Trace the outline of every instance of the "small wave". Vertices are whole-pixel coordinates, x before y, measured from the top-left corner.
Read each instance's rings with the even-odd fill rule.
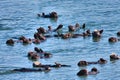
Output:
[[[2,66],[0,65],[1,70],[2,69],[13,68],[22,68],[22,67],[10,66]]]
[[[8,27],[2,27],[0,23],[0,30],[12,30],[12,28]]]
[[[0,21],[5,21],[3,20],[11,21],[14,19],[10,19],[4,18],[5,19],[0,19]]]
[[[19,18],[4,18],[0,19],[0,21],[17,21],[22,19]]]
[[[10,66],[0,65],[0,75],[5,75],[14,73],[16,72],[12,71],[13,69],[22,68],[24,67],[22,67]]]
[[[6,25],[7,24],[0,24],[0,27],[2,27]]]
[[[0,75],[5,75],[15,73],[14,71],[10,70],[2,70],[1,72],[0,70]]]

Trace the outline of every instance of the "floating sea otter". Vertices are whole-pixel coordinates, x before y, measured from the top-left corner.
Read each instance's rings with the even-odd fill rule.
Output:
[[[116,60],[120,59],[120,56],[116,55],[118,54],[112,53],[110,56],[110,60]]]
[[[80,66],[86,66],[90,64],[103,64],[107,63],[107,60],[106,60],[102,58],[101,57],[98,61],[94,62],[81,61],[79,61],[77,65]]]
[[[77,23],[76,22],[75,26],[69,25],[68,27],[68,31],[71,32],[79,30],[81,28],[81,29],[85,29],[86,25],[85,27],[85,22],[82,26],[83,27],[80,27],[80,25]]]
[[[17,39],[19,40],[16,40],[16,42],[20,42],[24,44],[31,44],[34,39],[28,38],[24,37],[26,36],[21,36]]]
[[[48,14],[43,13],[41,14],[36,14],[40,17],[47,18],[58,18],[58,14],[57,13],[53,11],[54,12],[52,12]]]
[[[31,51],[29,52],[28,53],[28,58],[32,60],[37,60],[41,57],[36,53]]]
[[[26,37],[21,36],[21,38],[17,40],[9,39],[5,42],[7,43],[5,44],[12,45],[16,42],[20,42],[24,44],[28,44],[32,43],[32,39],[28,38],[30,39],[24,38]]]
[[[19,43],[23,43],[24,45],[33,43],[37,44],[41,42],[46,40],[47,39],[43,36],[36,33],[35,36],[36,39],[27,38],[23,36],[21,36],[18,38],[17,39],[19,40],[13,39],[8,39],[6,42],[7,45],[14,45],[16,43],[14,42]]]
[[[20,72],[37,72],[46,71],[50,71],[51,70],[50,67],[47,66],[43,68],[38,68],[40,69],[36,68],[38,69],[32,68],[26,68],[14,69],[11,71]]]
[[[92,36],[93,38],[97,38],[101,37],[101,35],[103,32],[103,30],[95,30],[92,32]]]
[[[30,51],[29,53],[28,51],[28,58],[32,60],[36,60],[40,58],[49,58],[53,55],[49,53],[38,53]]]
[[[81,34],[74,34],[73,33],[72,38],[76,38],[80,36],[85,37],[91,36],[91,33],[89,29],[87,30]]]
[[[76,31],[79,29],[80,29],[80,25],[77,23],[76,22],[75,26],[69,25],[68,28],[69,32]]]
[[[42,41],[46,40],[46,37],[41,34],[39,34],[38,32],[34,34],[34,38],[40,40],[44,40]]]
[[[116,42],[120,40],[120,39],[119,39],[115,37],[111,37],[107,40],[110,42]]]
[[[37,30],[39,34],[45,34],[46,32],[46,31],[43,27],[39,27]]]
[[[6,44],[9,45],[14,45],[14,40],[12,39],[10,39],[6,41]]]
[[[38,60],[40,58],[48,58],[52,57],[52,54],[48,52],[43,51],[41,48],[35,47],[34,50],[36,51],[29,51],[28,54],[28,58],[32,60]]]
[[[62,27],[63,29],[63,25],[61,24],[59,24],[57,28],[53,29],[52,28],[51,26],[48,26],[48,30],[46,30],[42,27],[40,27],[38,28],[36,33],[34,35],[35,40],[36,39],[45,40],[46,38],[47,36],[47,38],[50,37],[54,37],[48,34],[54,32],[57,32],[58,37],[61,33],[60,34]],[[48,35],[45,35],[46,34]]]
[[[41,57],[43,56],[44,58],[50,58],[53,55],[51,53],[44,51],[41,48],[36,47],[34,49],[38,55],[39,54]],[[44,55],[44,56],[43,55]]]
[[[87,30],[87,31],[81,34],[76,34],[72,33],[74,34],[70,33],[61,34],[61,38],[64,39],[73,38],[77,38],[81,36],[83,37],[90,36],[91,36],[90,30]]]
[[[92,33],[92,38],[93,42],[97,42],[100,41],[101,36],[103,32],[103,30],[94,30]]]
[[[91,75],[95,75],[100,72],[96,69],[98,68],[93,67],[91,70],[91,71],[88,72],[86,69],[82,69],[76,74],[79,76],[84,76]]]
[[[55,62],[55,65],[52,65],[48,64],[44,65],[37,61],[33,63],[33,67],[47,67],[45,66],[58,68],[61,67],[72,67],[70,65],[66,65]]]

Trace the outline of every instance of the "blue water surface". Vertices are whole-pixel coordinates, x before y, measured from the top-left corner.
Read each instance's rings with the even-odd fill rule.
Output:
[[[0,80],[119,80],[120,76],[120,61],[111,62],[109,59],[109,55],[113,52],[118,53],[116,54],[120,55],[120,42],[117,42],[113,44],[108,43],[108,38],[112,36],[117,37],[116,34],[120,29],[120,1],[118,0],[0,0]],[[44,42],[37,45],[35,44],[23,45],[20,43],[15,43],[15,45],[14,46],[10,46],[6,45],[6,40],[13,38],[22,36],[22,35],[26,37],[33,38],[34,33],[38,31],[35,30],[40,27],[44,27],[46,30],[49,25],[55,28],[60,24],[63,24],[63,31],[68,31],[68,25],[74,25],[78,22],[81,26],[84,22],[86,25],[86,29],[90,29],[92,31],[95,29],[103,29],[104,31],[102,35],[102,37],[99,42],[94,42],[91,37],[82,38],[84,37],[66,39],[66,40],[59,38],[49,38]],[[52,58],[48,59],[39,59],[40,62],[44,64],[54,64],[54,62],[59,62],[63,64],[67,64],[72,66],[71,67],[65,68],[52,68],[50,72],[24,72],[26,73],[20,72],[11,72],[12,69],[25,67],[28,68],[32,68],[32,64],[33,62],[26,57],[28,52],[34,50],[34,47],[38,47],[43,49],[45,51],[49,52],[53,54]],[[90,65],[86,67],[78,67],[77,64],[80,60],[92,61],[96,61],[101,57],[107,60],[107,64],[102,65],[96,64],[98,65]],[[97,67],[100,72],[99,74],[95,75],[89,75],[86,77],[79,77],[76,75],[79,70],[83,68],[85,68],[90,71],[92,67]],[[39,13],[43,13],[41,12],[49,13],[53,11],[57,11],[59,19],[56,21],[49,19],[41,18],[36,15]],[[85,31],[81,29],[77,32],[79,33],[83,33]]]

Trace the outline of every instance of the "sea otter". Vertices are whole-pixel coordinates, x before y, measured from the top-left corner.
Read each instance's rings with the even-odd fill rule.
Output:
[[[97,61],[93,62],[89,62],[82,60],[83,61],[79,61],[77,65],[80,66],[86,66],[90,64],[103,64],[107,63],[107,60],[106,60],[102,58],[101,58]]]
[[[98,69],[94,67],[90,70],[92,71],[87,71],[86,69],[82,69],[76,74],[79,76],[84,76],[91,75],[95,75],[100,72],[97,70]]]
[[[57,12],[53,12],[55,11],[52,12],[48,14],[46,14],[43,12],[42,14],[38,14],[37,13],[38,17],[49,18],[58,18],[58,16]]]
[[[37,61],[33,63],[33,67],[45,67],[45,66],[58,68],[61,67],[72,67],[70,65],[66,65],[55,62],[55,65],[47,64],[44,65]]]

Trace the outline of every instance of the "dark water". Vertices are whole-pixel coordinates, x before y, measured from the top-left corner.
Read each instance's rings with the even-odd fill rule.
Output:
[[[120,1],[118,0],[84,0],[0,0],[0,56],[0,80],[119,80],[120,76],[120,61],[111,62],[109,59],[109,55],[113,52],[118,53],[116,54],[120,55],[120,42],[115,43],[113,44],[109,44],[108,42],[108,38],[112,36],[118,37],[116,36],[116,32],[120,30]],[[14,46],[8,46],[5,44],[6,40],[14,37],[18,37],[22,35],[26,37],[33,38],[33,34],[35,33],[37,28],[41,26],[47,29],[48,24],[54,27],[52,28],[56,28],[59,24],[63,24],[64,26],[64,31],[68,30],[67,26],[71,24],[73,25],[77,23],[81,24],[86,23],[86,28],[91,30],[92,31],[95,29],[104,29],[104,31],[101,40],[97,42],[93,42],[92,38],[90,37],[84,39],[83,37],[76,38],[64,40],[59,38],[50,38],[46,41],[38,45],[33,44],[25,45],[20,44],[22,43],[17,43],[16,42]],[[54,68],[49,72],[48,73],[42,72],[34,72],[28,73],[16,72],[14,73],[9,71],[15,68],[19,68],[24,67],[32,68],[32,61],[28,60],[26,56],[28,51],[33,50],[35,46],[42,48],[45,51],[53,53],[53,57],[49,59],[40,59],[39,61],[44,64],[54,64],[54,62],[59,62],[63,64],[69,64],[73,66],[69,68],[64,68],[54,69]],[[97,60],[102,57],[107,60],[108,60],[108,63],[104,65],[92,65],[82,68],[85,68],[89,70],[93,67],[97,67],[100,72],[99,74],[95,75],[90,75],[86,77],[80,77],[76,76],[76,73],[83,67],[79,68],[77,64],[80,60],[93,61],[97,61]],[[56,11],[58,13],[59,17],[57,21],[37,17],[37,13],[39,13],[43,12],[48,13],[52,11]],[[83,33],[83,30],[80,30],[79,33]]]

